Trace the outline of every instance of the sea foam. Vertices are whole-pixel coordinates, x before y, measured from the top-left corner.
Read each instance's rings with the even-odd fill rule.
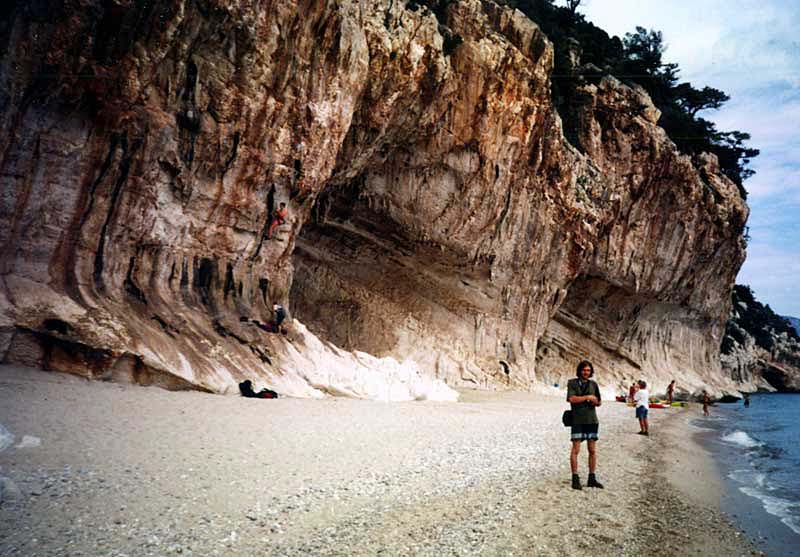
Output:
[[[743,431],[738,430],[722,437],[722,441],[748,448],[754,448],[762,445],[763,444],[756,440]]]
[[[746,486],[755,486],[762,488],[765,486],[766,474],[747,469],[738,469],[740,470],[735,470],[728,474],[728,477]]]
[[[14,440],[14,436],[0,423],[0,452],[1,452],[13,444]]]
[[[800,520],[797,515],[800,510],[800,504],[795,502],[765,494],[757,489],[750,487],[741,487],[740,490],[745,494],[760,500],[766,512],[780,518],[782,523],[798,534],[800,534]]]

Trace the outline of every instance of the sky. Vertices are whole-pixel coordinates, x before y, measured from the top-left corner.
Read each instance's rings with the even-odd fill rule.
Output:
[[[716,123],[720,131],[738,130],[752,134],[749,146],[760,149],[761,154],[750,163],[756,174],[744,183],[751,212],[748,223],[750,236],[746,260],[737,277],[737,283],[749,285],[760,302],[782,315],[800,316],[800,0],[583,0],[578,10],[590,21],[610,34],[622,37],[637,26],[662,31],[667,48],[661,60],[677,63],[681,69],[680,80],[691,82],[698,90],[707,85],[725,91],[731,98],[720,110],[700,112],[700,116]]]

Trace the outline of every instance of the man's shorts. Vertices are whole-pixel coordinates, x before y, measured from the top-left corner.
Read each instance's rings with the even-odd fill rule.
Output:
[[[647,419],[648,413],[648,408],[643,406],[640,406],[636,407],[636,418],[639,419]]]
[[[598,432],[599,424],[585,424],[583,425],[575,425],[571,426],[571,440],[574,441],[594,441],[598,440]]]

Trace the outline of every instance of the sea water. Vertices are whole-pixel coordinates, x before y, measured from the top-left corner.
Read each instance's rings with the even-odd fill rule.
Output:
[[[734,404],[718,404],[710,408],[710,418],[700,417],[693,421],[694,425],[705,430],[700,436],[704,445],[714,454],[726,482],[726,489],[722,501],[723,510],[769,555],[800,555],[800,394],[752,394],[749,408],[741,402]]]

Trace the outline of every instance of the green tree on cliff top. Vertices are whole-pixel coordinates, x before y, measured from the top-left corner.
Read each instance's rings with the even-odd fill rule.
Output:
[[[506,0],[507,4],[520,10],[537,23],[553,42],[555,47],[555,66],[553,76],[553,96],[568,129],[574,89],[581,79],[599,77],[577,73],[570,67],[568,54],[571,42],[576,41],[581,45],[581,63],[593,65],[625,82],[639,84],[645,88],[662,114],[659,122],[681,152],[694,156],[702,152],[713,152],[719,159],[721,171],[736,184],[743,198],[748,196],[742,182],[755,172],[748,166],[759,150],[745,146],[751,135],[738,131],[724,132],[717,130],[714,123],[697,115],[704,110],[718,109],[730,99],[723,91],[710,87],[696,88],[688,82],[679,83],[679,68],[677,64],[663,62],[665,48],[661,32],[638,27],[622,39],[611,37],[603,30],[595,26],[576,10],[581,1],[567,0],[567,6],[557,6],[553,0]]]

